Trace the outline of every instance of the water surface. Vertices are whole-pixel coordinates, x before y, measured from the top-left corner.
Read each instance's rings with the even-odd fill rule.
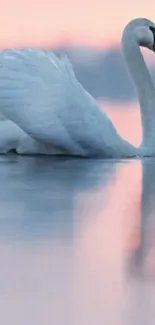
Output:
[[[0,258],[1,262],[0,279],[0,287],[1,323],[7,325],[11,323],[18,325],[36,324],[75,325],[91,325],[98,324],[121,325],[154,324],[155,320],[154,312],[155,304],[155,271],[154,254],[155,248],[155,159],[117,161],[113,160],[103,160],[40,158],[10,156],[0,158]]]

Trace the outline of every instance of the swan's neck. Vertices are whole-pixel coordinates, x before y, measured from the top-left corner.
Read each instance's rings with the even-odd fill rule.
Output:
[[[122,45],[124,56],[126,61],[137,91],[141,112],[141,116],[143,135],[143,139],[142,144],[140,148],[140,154],[148,154],[155,154],[155,91],[153,83],[151,77],[140,50],[140,47],[137,41],[133,30],[128,30],[124,32],[122,40]]]

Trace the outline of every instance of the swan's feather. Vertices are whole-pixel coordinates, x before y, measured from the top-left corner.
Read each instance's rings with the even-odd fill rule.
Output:
[[[59,113],[64,111],[69,104],[69,98],[72,93],[72,87],[75,81],[74,73],[71,65],[66,57],[61,59],[57,57],[52,53],[45,51],[41,51],[33,49],[26,50],[8,50],[1,53],[0,58],[0,107],[2,112],[7,118],[12,120],[30,135],[44,141],[55,142],[56,145],[60,146],[72,142],[69,135],[63,124],[63,115]]]
[[[117,140],[121,141],[107,115],[101,112],[92,96],[85,91],[75,78],[74,72],[71,64],[67,57],[59,58],[51,52],[31,49],[25,50],[7,50],[0,54],[0,110],[6,117],[14,122],[30,136],[37,140],[47,143],[56,148],[62,149],[72,154],[88,155],[97,154],[101,154],[102,148],[108,153],[112,151],[111,144],[115,138],[115,146],[117,149]]]

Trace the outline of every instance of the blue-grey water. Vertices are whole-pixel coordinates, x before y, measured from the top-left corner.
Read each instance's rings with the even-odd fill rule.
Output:
[[[63,325],[104,325],[141,325],[146,324],[153,325],[155,321],[154,311],[155,307],[155,159],[131,160],[102,160],[37,157],[22,157],[11,155],[7,157],[0,157],[0,262],[0,323],[4,325],[40,325],[44,324]]]

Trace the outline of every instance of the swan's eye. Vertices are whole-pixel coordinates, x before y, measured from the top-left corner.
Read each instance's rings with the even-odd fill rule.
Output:
[[[153,49],[155,52],[155,27],[150,26],[149,29],[152,31],[153,35]]]
[[[154,36],[155,34],[155,27],[149,26],[151,27],[149,27],[153,34]]]

